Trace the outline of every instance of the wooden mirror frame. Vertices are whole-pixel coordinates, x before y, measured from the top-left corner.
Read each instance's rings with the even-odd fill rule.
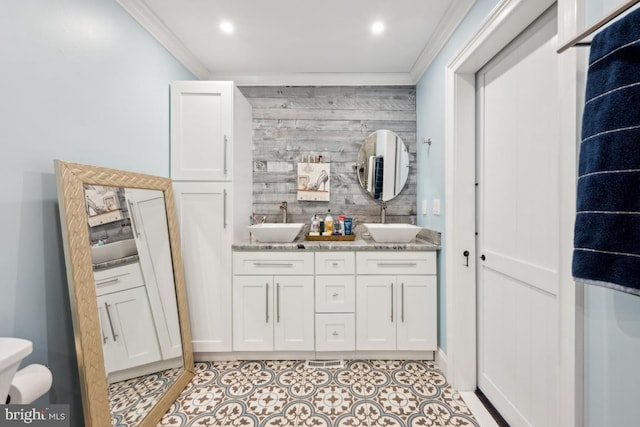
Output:
[[[84,184],[158,190],[163,191],[166,211],[182,345],[184,369],[182,373],[143,419],[139,426],[155,426],[194,376],[194,364],[187,301],[174,198],[171,179],[167,178],[55,160],[55,165],[66,269],[70,298],[85,425],[111,427],[111,414],[96,296],[96,291],[89,240],[84,190]]]

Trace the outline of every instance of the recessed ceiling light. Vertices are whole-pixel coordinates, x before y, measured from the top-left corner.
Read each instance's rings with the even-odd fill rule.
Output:
[[[377,21],[372,24],[371,29],[372,33],[375,35],[382,33],[384,30],[384,25],[381,21]]]
[[[225,33],[229,34],[233,32],[234,30],[234,25],[227,21],[223,21],[220,25],[220,29]]]

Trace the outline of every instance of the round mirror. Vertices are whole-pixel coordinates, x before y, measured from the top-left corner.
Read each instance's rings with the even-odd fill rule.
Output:
[[[408,150],[402,139],[392,131],[386,130],[377,130],[366,138],[359,151],[357,165],[357,173],[360,184],[364,190],[376,200],[388,201],[396,197],[403,189],[409,173],[409,159]]]

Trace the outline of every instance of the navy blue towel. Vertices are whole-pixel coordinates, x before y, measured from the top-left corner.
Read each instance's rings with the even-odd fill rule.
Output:
[[[383,185],[384,163],[384,158],[381,156],[377,156],[375,160],[374,185],[374,199],[379,199],[382,197]]]
[[[595,36],[591,45],[580,150],[577,195],[577,210],[574,239],[573,276],[591,283],[616,289],[640,296],[640,10],[636,10],[610,25]]]

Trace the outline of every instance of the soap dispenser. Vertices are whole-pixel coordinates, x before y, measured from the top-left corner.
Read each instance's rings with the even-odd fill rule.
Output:
[[[312,236],[318,236],[320,235],[319,231],[320,227],[320,222],[317,216],[318,215],[314,215],[311,222],[310,230],[309,235]]]
[[[331,215],[330,209],[329,208],[327,216],[325,218],[325,235],[332,235],[333,231],[333,218]]]

